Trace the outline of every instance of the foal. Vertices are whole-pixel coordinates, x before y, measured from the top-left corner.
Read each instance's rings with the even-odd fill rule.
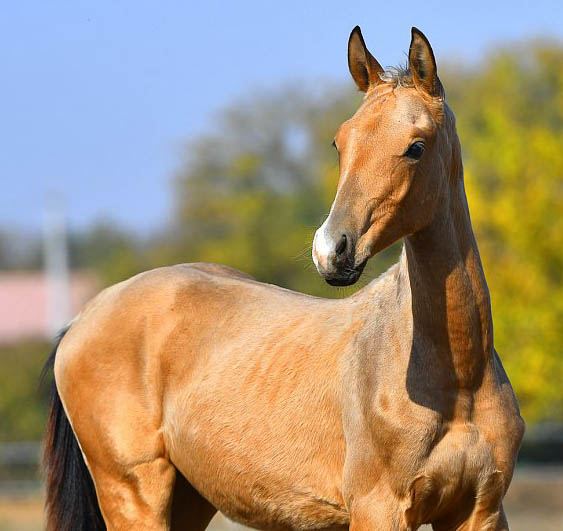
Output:
[[[431,46],[421,32],[413,28],[407,71],[385,72],[366,48],[359,27],[350,36],[348,55],[350,72],[366,99],[354,116],[340,127],[334,141],[340,157],[340,183],[329,216],[315,235],[312,255],[319,272],[330,284],[347,285],[357,281],[368,258],[403,236],[405,244],[399,263],[355,295],[343,300],[323,300],[262,283],[226,267],[208,264],[179,265],[147,272],[103,291],[77,317],[52,356],[56,384],[46,442],[48,529],[203,530],[217,510],[242,523],[262,529],[291,530],[413,530],[428,522],[437,530],[508,530],[502,506],[524,429],[512,389],[494,348],[489,295],[470,221],[464,189],[460,147],[451,110],[446,105]]]

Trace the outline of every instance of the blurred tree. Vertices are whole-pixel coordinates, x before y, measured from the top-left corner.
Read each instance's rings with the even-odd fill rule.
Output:
[[[93,269],[98,275],[103,285],[109,285],[130,277],[148,268],[149,264],[146,255],[147,242],[140,242],[129,233],[108,220],[100,220],[85,231],[71,234],[69,244],[70,266],[74,269]]]
[[[495,344],[514,384],[526,419],[531,422],[546,419],[563,420],[563,251],[563,47],[556,44],[529,44],[499,52],[478,70],[463,73],[450,71],[445,83],[449,100],[455,112],[464,153],[466,184],[472,217],[491,293],[495,328]]]
[[[4,228],[0,230],[0,270],[32,270],[40,268],[42,257],[42,251],[41,240],[36,234],[32,234],[22,230],[9,230]]]

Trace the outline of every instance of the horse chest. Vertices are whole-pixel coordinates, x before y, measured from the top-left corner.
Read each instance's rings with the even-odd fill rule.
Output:
[[[399,507],[410,506],[412,521],[420,523],[452,519],[475,510],[477,502],[494,512],[501,500],[512,473],[514,450],[511,446],[492,442],[491,433],[493,419],[485,415],[478,415],[474,418],[448,421],[434,411],[419,411],[399,426],[396,421],[378,423],[378,433],[373,450],[374,480],[377,486],[389,489],[395,496]],[[496,422],[507,422],[509,415],[505,418],[497,417]],[[381,485],[381,477],[386,478],[387,484]]]
[[[413,522],[422,523],[461,515],[475,510],[476,500],[495,511],[510,480],[515,454],[514,444],[504,444],[503,435],[509,434],[514,416],[500,396],[491,398],[491,392],[487,392],[488,401],[483,401],[480,396],[434,395],[434,408],[430,407],[422,395],[417,395],[418,401],[414,402],[407,392],[396,391],[393,395],[386,389],[369,397],[359,395],[350,402],[347,418],[347,465],[344,476],[344,498],[349,501],[361,493],[382,491],[387,493],[384,500],[394,500],[394,509],[379,509],[401,512],[412,500],[416,500],[416,507],[411,508]],[[359,404],[372,404],[358,416]],[[455,402],[453,409],[445,405]],[[454,415],[453,419],[447,415],[452,411]]]
[[[481,478],[496,470],[494,450],[488,441],[484,439],[483,434],[477,425],[465,424],[453,424],[446,428],[443,436],[431,450],[422,467],[423,473],[433,477],[441,487],[442,491],[473,489],[477,492]]]

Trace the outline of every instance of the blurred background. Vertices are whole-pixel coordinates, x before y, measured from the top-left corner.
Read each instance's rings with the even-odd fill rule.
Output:
[[[201,261],[221,262],[250,273],[260,280],[325,297],[347,297],[398,259],[400,242],[373,259],[359,287],[340,289],[327,287],[311,265],[310,248],[314,231],[323,221],[335,193],[338,169],[331,141],[337,126],[353,113],[361,100],[347,72],[346,50],[349,31],[360,23],[369,48],[383,66],[405,62],[412,24],[424,31],[432,43],[449,104],[455,112],[464,155],[468,199],[492,297],[496,345],[514,386],[528,429],[506,506],[512,530],[563,530],[563,11],[561,1],[509,2],[372,2],[293,1],[277,2],[63,2],[5,2],[0,9],[0,38],[2,114],[0,143],[0,530],[37,530],[42,528],[42,493],[37,464],[47,408],[45,391],[38,388],[38,377],[56,332],[98,290],[141,271],[178,262]],[[217,529],[235,527],[220,517],[213,523]]]

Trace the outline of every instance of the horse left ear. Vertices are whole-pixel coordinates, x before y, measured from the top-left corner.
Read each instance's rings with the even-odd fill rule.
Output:
[[[433,51],[428,40],[422,32],[415,27],[411,28],[411,42],[409,52],[409,67],[412,74],[414,84],[417,89],[425,92],[434,97],[443,97],[443,87],[437,75],[437,67]]]

